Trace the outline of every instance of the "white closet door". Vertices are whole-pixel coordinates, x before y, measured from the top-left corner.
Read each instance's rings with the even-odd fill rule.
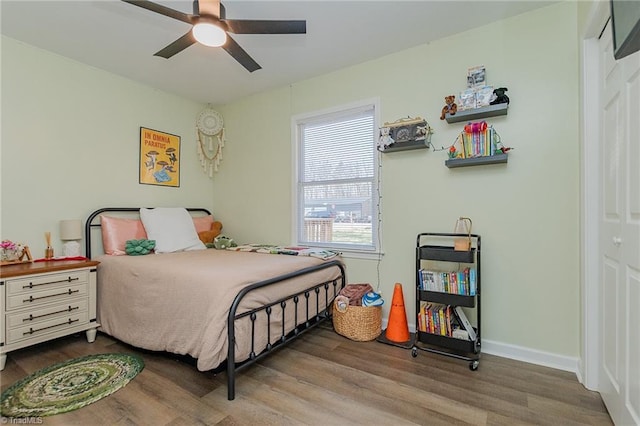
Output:
[[[601,131],[600,144],[600,232],[599,239],[600,255],[601,361],[599,377],[600,392],[614,422],[619,425],[629,425],[640,424],[640,87],[640,51],[616,62],[613,57],[610,23],[605,30],[600,41],[600,127]]]

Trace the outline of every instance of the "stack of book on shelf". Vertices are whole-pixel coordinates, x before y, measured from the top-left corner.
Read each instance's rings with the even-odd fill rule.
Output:
[[[454,143],[450,152],[450,158],[471,158],[491,156],[498,154],[502,154],[502,151],[498,149],[498,144],[499,140],[492,126],[488,126],[484,120],[479,122],[471,122],[464,126],[464,130],[458,137]]]
[[[420,304],[420,313],[418,317],[418,327],[419,331],[448,337],[452,337],[464,340],[475,340],[477,336],[475,329],[473,328],[461,307],[423,301]]]
[[[418,277],[420,290],[439,292],[470,296],[475,296],[477,289],[476,271],[475,268],[466,268],[462,271],[457,271],[445,272],[422,269],[418,270]]]

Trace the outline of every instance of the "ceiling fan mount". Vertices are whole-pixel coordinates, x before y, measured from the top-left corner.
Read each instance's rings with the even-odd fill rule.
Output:
[[[225,9],[219,0],[193,0],[193,14],[187,14],[147,0],[122,0],[122,1],[183,22],[192,25],[191,30],[153,55],[168,59],[197,42],[211,46],[220,46],[226,51],[238,62],[250,72],[262,69],[259,64],[232,38],[230,34],[306,34],[306,20],[246,20],[226,19]],[[198,34],[201,26],[208,27],[202,29],[217,33],[219,39],[211,44],[201,40]]]

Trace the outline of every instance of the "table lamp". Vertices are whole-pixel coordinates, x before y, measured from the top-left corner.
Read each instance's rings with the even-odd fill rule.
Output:
[[[60,223],[60,239],[64,241],[63,248],[63,256],[68,257],[73,257],[80,256],[80,244],[79,242],[82,238],[82,224],[81,220],[62,220]]]

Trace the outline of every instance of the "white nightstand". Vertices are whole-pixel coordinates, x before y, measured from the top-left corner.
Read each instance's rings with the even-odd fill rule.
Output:
[[[76,261],[56,261],[38,262],[10,265],[0,267],[0,317],[3,323],[0,332],[0,370],[4,369],[7,357],[7,353],[21,348],[85,330],[88,342],[94,342],[99,325],[96,321],[96,303],[97,261]]]

